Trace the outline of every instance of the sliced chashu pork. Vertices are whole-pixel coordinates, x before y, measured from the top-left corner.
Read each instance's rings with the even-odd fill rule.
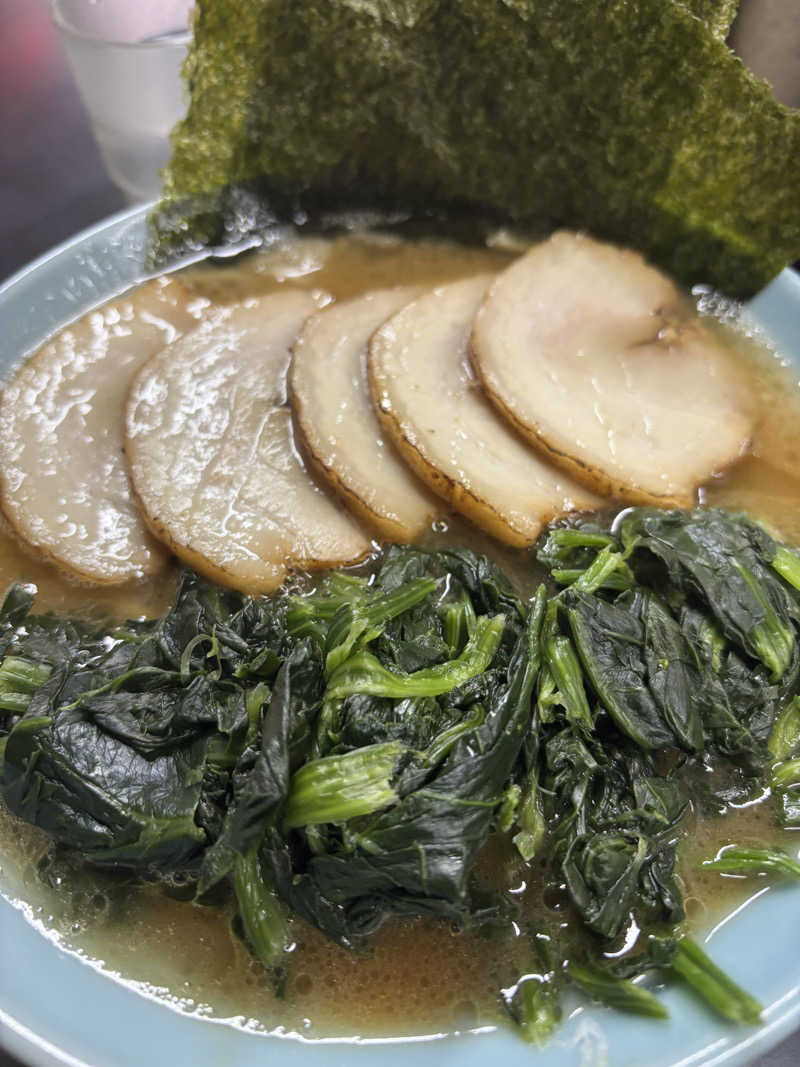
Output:
[[[15,531],[29,546],[76,577],[98,583],[117,583],[154,574],[168,559],[161,545],[151,537],[134,502],[123,455],[123,403],[132,378],[151,355],[194,327],[205,303],[174,280],[156,279],[115,300],[60,331],[19,368],[3,388],[0,404],[0,489],[2,509]]]
[[[537,246],[498,276],[475,320],[471,343],[473,367],[494,404],[534,446],[589,488],[638,502],[687,505],[699,485],[746,451],[752,422],[730,355],[684,305],[673,283],[635,253],[564,231]]]
[[[531,545],[546,522],[568,511],[598,507],[597,498],[571,481],[559,469],[540,459],[500,418],[478,388],[468,367],[467,352],[472,321],[493,276],[482,275],[439,287],[411,302],[376,331],[370,343],[368,369],[373,399],[381,422],[411,467],[438,494],[481,527],[509,545]]]
[[[439,505],[402,460],[382,430],[371,401],[366,374],[367,345],[372,334],[389,317],[415,297],[420,290],[406,287],[388,290],[377,290],[323,309],[308,320],[294,346],[290,379],[292,406],[307,451],[318,470],[356,514],[385,537],[397,541],[413,540],[430,526]]]
[[[198,330],[160,352],[144,367],[131,387],[126,416],[126,448],[134,487],[149,526],[180,557],[212,579],[247,592],[268,592],[280,585],[289,567],[313,568],[356,561],[370,552],[371,543],[354,519],[322,490],[303,466],[294,443],[285,386],[291,348],[306,318],[320,306],[311,294],[290,289],[216,311]]]

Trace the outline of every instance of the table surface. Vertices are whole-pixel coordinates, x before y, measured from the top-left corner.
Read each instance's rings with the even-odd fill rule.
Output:
[[[125,206],[125,199],[106,176],[79,98],[57,38],[50,23],[47,0],[0,0],[0,281],[55,244],[96,221]],[[796,1067],[800,1062],[800,1032],[754,1062],[753,1067]],[[24,1067],[0,1050],[0,1067]]]

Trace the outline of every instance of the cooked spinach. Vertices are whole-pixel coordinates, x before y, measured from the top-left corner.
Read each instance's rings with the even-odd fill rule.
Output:
[[[645,553],[661,561],[671,585],[689,596],[698,598],[715,619],[724,637],[742,652],[761,661],[770,672],[771,680],[778,683],[790,670],[794,679],[798,670],[795,625],[800,617],[798,599],[771,565],[779,547],[761,526],[742,517],[734,519],[717,509],[697,510],[687,518],[683,512],[637,509],[622,522],[620,531],[622,543],[634,556]]]
[[[511,987],[503,992],[503,1003],[522,1034],[526,1039],[540,1046],[546,1043],[557,1026],[562,1016],[561,999],[563,984],[563,968],[556,962],[552,948],[552,938],[547,935],[538,934],[531,939],[530,971]]]
[[[670,968],[688,983],[690,987],[721,1015],[734,1022],[756,1025],[762,1021],[761,1013],[762,1009],[758,1001],[735,983],[722,971],[711,960],[693,940],[687,937],[680,937],[675,945]]]
[[[770,784],[781,824],[800,823],[800,722],[797,557],[750,520],[718,511],[665,512],[639,507],[608,528],[588,523],[553,525],[536,552],[544,581],[529,603],[522,603],[493,563],[470,552],[391,548],[370,576],[333,573],[317,587],[271,598],[247,598],[184,572],[171,608],[161,620],[115,624],[34,614],[34,590],[15,586],[0,609],[0,785],[9,810],[49,832],[60,848],[92,864],[150,879],[156,874],[188,879],[198,901],[210,903],[228,885],[250,949],[279,979],[292,915],[299,915],[343,946],[355,946],[388,919],[427,914],[465,928],[509,922],[512,898],[485,888],[476,861],[491,838],[508,840],[517,864],[546,871],[545,883],[562,893],[572,915],[567,932],[547,928],[546,909],[533,915],[536,933],[518,945],[519,979],[504,989],[501,999],[525,1036],[542,1042],[559,1020],[561,991],[570,984],[621,1009],[662,1017],[662,1003],[633,979],[653,968],[679,975],[728,1018],[754,1023],[759,1007],[685,938],[677,852],[688,807],[723,813],[730,798],[702,784],[709,764],[730,766],[739,794]],[[722,871],[797,874],[797,862],[777,852],[729,847],[708,866]],[[628,930],[641,929],[638,947],[609,964],[604,952]]]
[[[760,848],[746,848],[732,846],[724,848],[713,860],[703,862],[704,869],[716,870],[722,873],[754,874],[776,873],[796,879],[800,877],[800,863],[790,858],[786,853],[776,849]]]
[[[662,1002],[647,988],[634,984],[631,980],[613,976],[606,970],[596,965],[578,963],[573,961],[568,964],[567,971],[572,981],[592,997],[622,1011],[654,1018],[668,1018],[668,1012]]]
[[[800,697],[796,697],[784,707],[776,720],[768,744],[770,753],[774,760],[771,771],[770,784],[775,806],[777,820],[780,826],[793,828],[800,825]]]

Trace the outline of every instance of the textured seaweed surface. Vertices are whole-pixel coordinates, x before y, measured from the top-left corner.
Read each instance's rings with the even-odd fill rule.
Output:
[[[739,0],[686,0],[684,5],[692,14],[706,23],[711,30],[723,38],[727,36],[736,14],[739,4]]]
[[[188,239],[213,243],[238,238],[264,223],[262,205],[343,207],[376,204],[419,212],[445,207],[519,224],[534,234],[565,224],[634,246],[687,283],[707,281],[736,296],[757,290],[800,252],[800,201],[791,175],[800,153],[800,114],[778,104],[767,85],[751,76],[722,40],[736,4],[722,0],[433,0],[199,0],[187,74],[192,97],[187,116],[174,132],[174,154],[165,174],[165,201],[155,219],[157,246],[163,252]]]

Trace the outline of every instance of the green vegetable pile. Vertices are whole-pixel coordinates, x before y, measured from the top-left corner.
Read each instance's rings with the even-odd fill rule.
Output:
[[[563,225],[634,247],[687,284],[711,283],[731,295],[751,295],[800,254],[800,205],[794,177],[800,150],[800,114],[778,104],[768,86],[750,74],[723,41],[737,8],[733,0],[383,0],[198,0],[193,43],[185,72],[189,110],[173,134],[173,155],[165,173],[164,200],[154,217],[156,246],[160,253],[242,239],[279,218],[307,217],[330,209],[379,207],[437,219],[457,215],[512,224],[535,236]]]
[[[532,900],[517,949],[520,979],[501,993],[508,1012],[530,1038],[543,1041],[559,1020],[561,992],[571,984],[620,1009],[661,1017],[664,1003],[636,979],[650,971],[679,975],[725,1017],[757,1023],[760,1006],[717,969],[683,930],[682,885],[675,858],[688,812],[721,812],[732,795],[751,795],[770,784],[779,825],[800,827],[800,557],[752,521],[716,510],[684,512],[640,508],[621,513],[611,529],[589,522],[552,526],[536,551],[544,580],[529,604],[521,602],[495,564],[466,550],[389,549],[370,578],[335,572],[314,589],[268,598],[247,598],[183,572],[172,609],[160,620],[114,626],[32,613],[33,589],[13,586],[0,613],[0,782],[7,807],[95,866],[190,879],[200,904],[231,885],[245,938],[265,967],[280,976],[290,915],[299,915],[342,945],[356,947],[389,918],[424,915],[487,930],[510,925],[509,896],[487,890],[475,860],[490,839],[512,842],[517,864],[546,867],[548,884],[560,887],[582,934],[564,933],[540,901]],[[799,875],[800,865],[779,851],[729,847],[708,864],[711,870]],[[642,932],[628,952],[603,956],[636,921]],[[723,796],[702,783],[720,766],[730,769]]]

